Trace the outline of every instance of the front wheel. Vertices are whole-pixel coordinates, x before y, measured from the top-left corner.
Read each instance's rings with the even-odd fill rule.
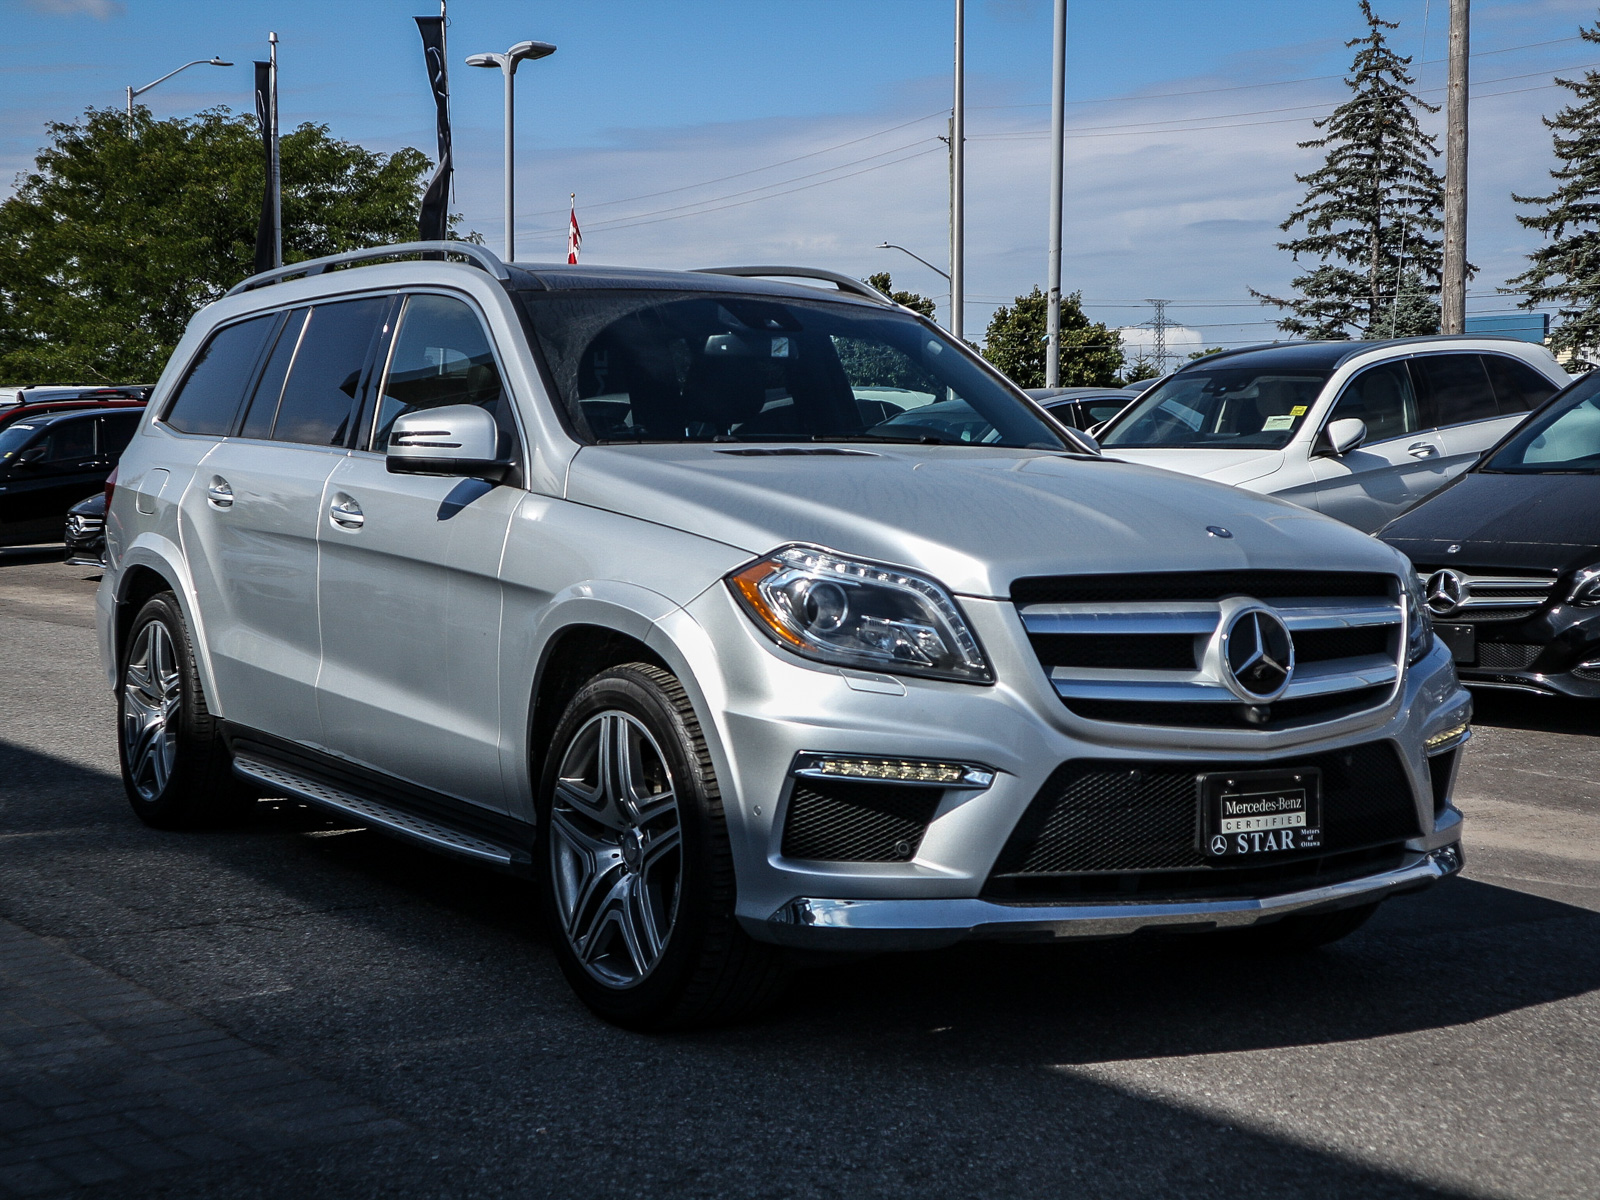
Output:
[[[203,695],[184,618],[173,593],[163,592],[148,599],[131,624],[117,689],[119,758],[124,787],[136,815],[148,825],[170,829],[203,826],[233,818],[239,812],[238,791],[231,773],[231,761]]]
[[[574,991],[601,1017],[625,1027],[654,1030],[723,1023],[746,1016],[778,992],[786,972],[778,951],[747,938],[734,919],[735,879],[721,800],[700,726],[677,678],[650,664],[634,663],[607,670],[585,685],[568,705],[552,739],[538,796],[540,895],[559,962]]]

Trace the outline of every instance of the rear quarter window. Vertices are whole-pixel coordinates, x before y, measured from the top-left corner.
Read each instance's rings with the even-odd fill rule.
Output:
[[[1530,411],[1538,407],[1559,389],[1557,385],[1523,362],[1501,355],[1484,355],[1483,360],[1493,386],[1501,415],[1516,415]]]
[[[225,327],[212,335],[198,353],[163,416],[165,424],[182,433],[225,436],[230,430],[266,339],[276,319],[276,314],[269,314]]]

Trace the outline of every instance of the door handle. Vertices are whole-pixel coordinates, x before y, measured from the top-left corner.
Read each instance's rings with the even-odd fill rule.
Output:
[[[358,502],[352,497],[343,493],[336,493],[329,506],[329,514],[334,526],[347,530],[356,530],[363,526],[365,518]]]
[[[231,486],[224,480],[219,477],[214,477],[207,488],[207,501],[216,508],[223,509],[231,507],[234,502],[234,496]]]
[[[1439,452],[1437,447],[1430,443],[1424,442],[1418,442],[1408,446],[1408,452],[1413,458],[1424,459],[1437,456]]]

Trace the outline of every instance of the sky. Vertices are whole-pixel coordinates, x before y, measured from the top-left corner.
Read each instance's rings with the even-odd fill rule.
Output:
[[[947,306],[946,282],[885,240],[948,268],[948,159],[943,136],[952,96],[953,0],[451,0],[448,31],[456,165],[454,209],[496,249],[503,243],[501,75],[464,66],[464,57],[531,38],[557,44],[556,55],[522,67],[517,77],[517,259],[564,260],[568,195],[576,192],[585,262],[681,267],[753,262],[820,266],[862,277],[877,270]],[[1273,314],[1250,299],[1249,288],[1281,294],[1296,271],[1277,227],[1304,192],[1293,176],[1314,168],[1319,152],[1296,146],[1346,93],[1347,41],[1364,30],[1356,0],[1069,0],[1063,286],[1081,292],[1087,313],[1116,327],[1148,322],[1152,296],[1169,299],[1170,342],[1187,348],[1271,340]],[[70,121],[189,60],[217,55],[239,65],[191,68],[140,98],[159,119],[218,105],[250,111],[251,59],[266,57],[268,30],[279,33],[282,128],[310,120],[375,150],[434,149],[433,112],[414,15],[438,10],[427,0],[0,0],[0,196],[31,163],[51,121]],[[995,307],[1045,281],[1050,161],[1051,0],[966,0],[966,336],[979,338]],[[1599,16],[1595,0],[1474,0],[1468,256],[1480,268],[1468,294],[1468,313],[1509,311],[1516,299],[1496,293],[1540,240],[1518,225],[1511,193],[1544,194],[1554,158],[1541,120],[1570,97],[1551,77],[1600,66],[1600,48],[1576,36]],[[1424,98],[1443,103],[1448,0],[1375,0],[1399,52],[1412,55]],[[1423,118],[1443,146],[1443,113]]]

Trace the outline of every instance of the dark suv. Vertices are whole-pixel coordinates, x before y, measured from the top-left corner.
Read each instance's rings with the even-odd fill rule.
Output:
[[[0,426],[0,546],[61,542],[67,510],[102,487],[138,425],[144,406],[134,406],[40,411],[10,419]]]

